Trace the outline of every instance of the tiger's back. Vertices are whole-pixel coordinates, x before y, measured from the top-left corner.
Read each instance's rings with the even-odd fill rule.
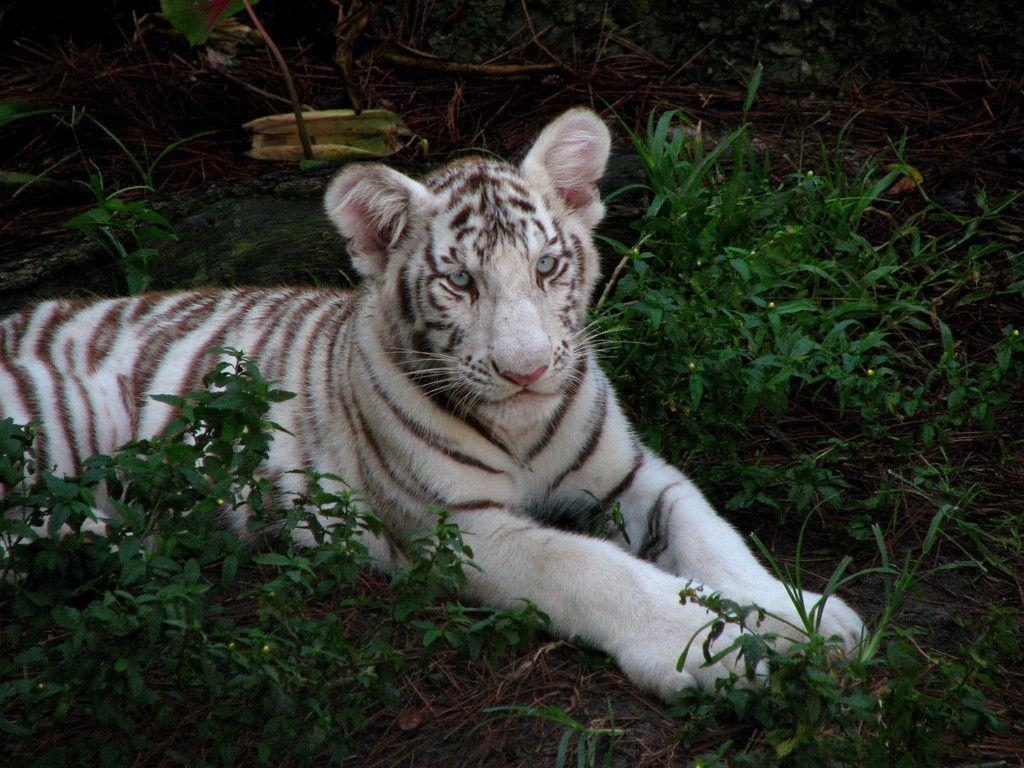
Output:
[[[300,382],[316,382],[309,369],[316,357],[306,353],[314,340],[308,329],[317,322],[336,330],[339,339],[356,297],[352,293],[309,289],[250,289],[146,294],[139,297],[83,302],[64,300],[43,303],[6,319],[0,326],[0,413],[22,423],[37,418],[36,451],[42,465],[61,474],[77,474],[85,457],[109,451],[132,439],[157,435],[174,416],[171,407],[152,398],[151,394],[184,394],[201,385],[202,376],[213,366],[218,348],[236,348],[259,360],[262,372],[290,391],[301,392],[303,402],[323,393],[301,389]],[[289,408],[275,415],[289,428],[301,426],[295,420],[301,409]]]

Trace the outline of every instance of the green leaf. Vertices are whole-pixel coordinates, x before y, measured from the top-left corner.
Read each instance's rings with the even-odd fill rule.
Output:
[[[743,106],[743,114],[746,115],[751,108],[756,98],[763,76],[763,65],[758,63],[754,71],[749,83]]]
[[[254,556],[251,560],[255,563],[262,565],[285,567],[292,565],[291,559],[283,554],[270,552]]]
[[[0,127],[12,122],[35,115],[46,114],[50,114],[50,110],[38,109],[34,109],[29,103],[22,101],[0,102]]]
[[[234,582],[238,567],[238,557],[233,554],[226,555],[222,564],[222,571],[221,575],[222,581],[226,584],[230,584]]]
[[[205,42],[213,28],[222,20],[244,9],[246,4],[240,0],[215,0],[204,2],[200,0],[160,0],[162,14],[174,28],[183,34],[192,46],[198,46]],[[251,0],[254,6],[258,0]]]

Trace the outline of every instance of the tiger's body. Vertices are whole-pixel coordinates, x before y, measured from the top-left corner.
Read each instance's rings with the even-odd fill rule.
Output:
[[[608,157],[609,132],[594,114],[574,109],[546,127],[520,166],[476,159],[448,165],[418,182],[380,165],[351,166],[340,173],[326,194],[326,211],[341,231],[365,283],[357,293],[309,289],[242,289],[158,294],[90,303],[48,302],[0,324],[0,415],[39,420],[37,452],[46,465],[74,473],[86,456],[159,432],[174,414],[150,394],[189,392],[210,364],[209,349],[234,346],[256,360],[264,374],[298,396],[273,405],[269,417],[288,431],[276,434],[264,472],[282,492],[303,490],[305,468],[338,475],[362,494],[385,524],[385,534],[365,538],[377,564],[389,572],[402,562],[402,533],[431,525],[437,506],[451,511],[480,568],[467,571],[469,597],[494,606],[509,606],[526,597],[549,615],[554,633],[581,637],[610,653],[635,684],[665,697],[688,685],[707,687],[736,669],[735,655],[705,666],[699,653],[690,654],[681,672],[674,667],[684,645],[707,631],[707,609],[678,597],[690,581],[743,603],[756,603],[774,614],[767,628],[792,636],[796,613],[782,585],[758,563],[735,530],[717,516],[691,481],[637,441],[585,333],[585,312],[599,272],[591,231],[604,213],[595,187]],[[618,503],[624,529],[603,540],[548,526],[549,515],[591,509]],[[832,596],[822,610],[821,630],[855,644],[863,625],[855,612]],[[717,642],[726,644],[741,630],[729,626]],[[243,530],[245,510],[234,513]]]

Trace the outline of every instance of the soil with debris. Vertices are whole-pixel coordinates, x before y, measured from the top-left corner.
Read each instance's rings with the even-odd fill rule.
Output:
[[[242,122],[287,109],[280,77],[262,45],[242,36],[220,40],[217,49],[193,50],[155,14],[131,14],[121,10],[72,32],[32,27],[26,38],[4,25],[0,58],[0,102],[22,101],[51,113],[4,125],[0,170],[34,174],[44,173],[58,185],[46,190],[0,188],[0,305],[5,311],[34,298],[118,291],[118,271],[105,254],[62,225],[90,203],[90,193],[77,183],[99,168],[108,190],[138,183],[132,159],[151,159],[172,142],[186,140],[161,160],[154,175],[160,210],[177,225],[202,218],[161,263],[156,285],[171,285],[184,275],[228,285],[246,274],[270,284],[302,273],[319,282],[347,284],[347,269],[327,256],[338,244],[323,223],[293,262],[237,261],[238,242],[270,239],[278,224],[260,214],[271,209],[280,220],[319,216],[319,191],[330,170],[307,174],[247,158]],[[348,106],[352,97],[399,113],[416,137],[393,160],[406,169],[424,168],[474,146],[502,156],[518,153],[546,122],[568,106],[588,104],[621,121],[617,143],[626,149],[625,128],[642,133],[649,113],[675,107],[711,132],[746,121],[782,172],[832,146],[843,133],[851,172],[870,160],[883,164],[896,160],[892,144],[906,137],[906,159],[926,177],[931,196],[953,211],[971,213],[979,192],[994,198],[1024,188],[1024,75],[975,59],[942,73],[907,70],[895,79],[877,80],[866,63],[812,89],[767,82],[744,119],[744,82],[698,82],[701,60],[680,67],[620,44],[583,62],[559,58],[545,47],[543,30],[497,59],[478,65],[443,61],[420,52],[404,30],[350,26],[343,28],[340,57],[332,30],[307,37],[285,32],[279,39],[304,104],[320,109]],[[564,726],[534,718],[501,717],[501,728],[486,728],[497,705],[555,706],[591,727],[620,727],[613,766],[672,766],[714,743],[679,746],[680,722],[666,716],[660,703],[638,692],[604,659],[571,644],[550,639],[493,664],[470,662],[404,680],[404,705],[371,713],[363,750],[351,765],[535,766],[553,764]],[[929,629],[931,648],[952,648],[991,603],[1022,608],[1024,596],[1019,568],[1012,574],[949,572],[926,584],[908,621]],[[994,706],[1011,730],[975,746],[974,763],[1024,764],[1024,676],[1006,668],[1003,690]],[[804,559],[824,576],[836,559],[825,523],[808,535],[819,551],[804,552]],[[192,245],[208,246],[213,227],[232,255],[220,266],[187,262]],[[989,504],[1020,507],[1024,474],[988,491]],[[856,586],[849,601],[870,619],[881,607],[867,579]],[[763,530],[758,534],[784,558],[793,556],[793,531]],[[1024,199],[1004,211],[1008,225],[1024,226]],[[873,548],[851,553],[858,569],[873,566]],[[895,545],[911,546],[921,531],[906,530]],[[752,738],[738,725],[715,738]],[[274,244],[277,253],[289,252],[290,236]],[[720,507],[730,492],[711,493]],[[368,577],[367,590],[386,588]],[[248,194],[246,208],[233,204]]]

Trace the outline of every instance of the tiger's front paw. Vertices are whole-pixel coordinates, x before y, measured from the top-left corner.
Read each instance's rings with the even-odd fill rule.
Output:
[[[844,651],[850,653],[859,645],[866,635],[865,623],[858,613],[845,603],[841,598],[831,595],[827,599],[824,605],[818,630],[825,638],[839,637]],[[821,600],[821,596],[813,593],[804,593],[805,605],[812,605]]]
[[[736,644],[743,630],[732,624],[721,625],[712,614],[697,606],[677,606],[674,611],[685,614],[674,621],[661,623],[636,637],[631,645],[615,654],[621,669],[639,687],[665,699],[684,689],[696,688],[713,693],[717,688],[716,681],[735,679],[738,685],[751,685],[766,677],[767,669],[764,661],[755,666],[753,676],[747,676],[747,664]],[[683,651],[687,651],[681,667],[676,669]]]
[[[821,617],[815,630],[827,639],[838,638],[843,652],[850,653],[855,650],[866,635],[865,623],[858,613],[839,597],[830,594],[822,605],[822,595],[811,592],[802,592],[804,610],[806,614]],[[806,639],[804,623],[792,601],[787,597],[758,604],[768,612],[767,618],[756,627],[757,631],[769,631],[777,634],[785,642],[798,642]]]

